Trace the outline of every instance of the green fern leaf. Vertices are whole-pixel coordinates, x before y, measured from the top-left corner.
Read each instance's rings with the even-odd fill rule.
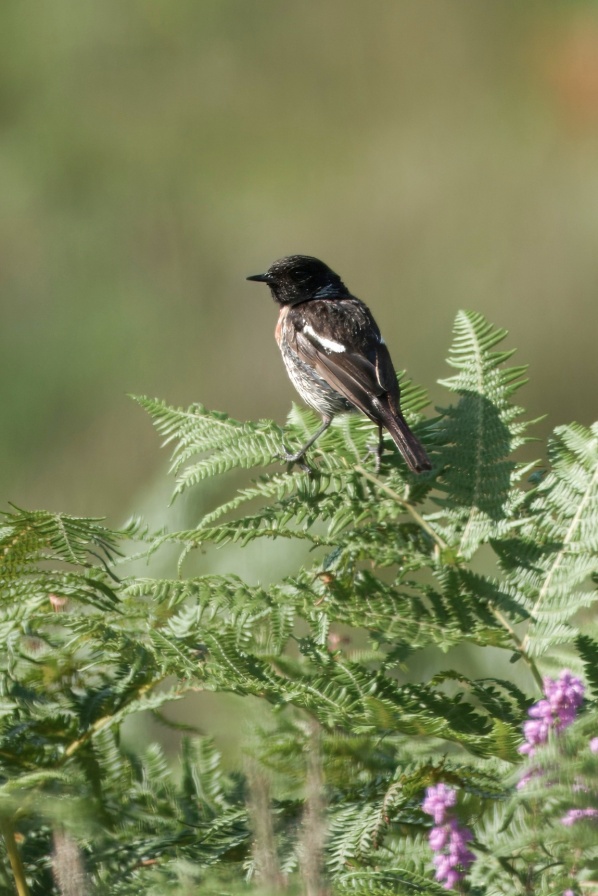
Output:
[[[582,588],[596,569],[598,546],[598,423],[589,428],[574,424],[557,428],[548,452],[554,467],[530,497],[530,516],[520,539],[511,541],[501,559],[505,572],[520,591],[532,620],[522,646],[536,656],[542,654],[553,644],[575,638],[575,627],[567,624],[581,607],[590,605],[595,599],[595,592]]]
[[[437,425],[437,438],[439,445],[439,462],[442,468],[440,483],[446,494],[445,498],[436,500],[446,509],[448,522],[443,535],[463,557],[469,558],[484,541],[507,532],[509,523],[521,501],[521,497],[514,488],[519,469],[511,457],[514,450],[524,442],[525,423],[517,422],[522,410],[510,403],[511,396],[524,382],[525,367],[503,368],[502,364],[513,354],[509,351],[497,352],[494,348],[506,336],[506,331],[495,329],[478,313],[459,311],[454,327],[455,339],[447,362],[458,370],[458,374],[440,382],[459,396],[458,404],[443,411],[443,416]]]

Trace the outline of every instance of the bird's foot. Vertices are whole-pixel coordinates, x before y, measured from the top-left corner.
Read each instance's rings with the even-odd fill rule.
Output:
[[[290,454],[286,452],[277,455],[278,459],[282,460],[291,466],[297,464],[301,470],[307,473],[312,473],[313,471],[311,467],[305,462],[304,457],[305,453],[304,451],[300,451],[294,454]]]
[[[384,448],[379,442],[374,443],[370,443],[367,447],[366,455],[361,459],[361,463],[366,463],[370,456],[374,456],[375,473],[379,473],[381,465],[382,455]]]

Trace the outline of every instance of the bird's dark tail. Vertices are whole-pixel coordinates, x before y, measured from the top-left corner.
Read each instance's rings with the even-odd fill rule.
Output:
[[[383,424],[390,434],[410,469],[416,473],[431,470],[432,464],[422,444],[412,432],[404,418],[400,413],[396,415],[389,413],[384,415]]]

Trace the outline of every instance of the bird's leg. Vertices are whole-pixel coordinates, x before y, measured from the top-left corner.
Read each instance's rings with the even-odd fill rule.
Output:
[[[383,437],[384,431],[383,427],[380,423],[378,426],[379,432],[378,444],[375,459],[375,468],[377,474],[380,469],[383,450]]]
[[[283,453],[279,458],[291,464],[298,463],[307,472],[310,468],[305,464],[300,463],[304,456],[306,452],[326,430],[330,425],[332,421],[332,416],[324,416],[322,420],[322,424],[314,434],[302,447],[299,451],[293,454]]]
[[[372,453],[375,457],[375,472],[378,473],[380,469],[382,454],[384,449],[383,442],[383,437],[384,429],[382,425],[378,423],[378,441],[376,445],[370,445],[363,460],[364,463]]]

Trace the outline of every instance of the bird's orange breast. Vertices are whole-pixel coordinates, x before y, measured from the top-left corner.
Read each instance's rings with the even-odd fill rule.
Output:
[[[277,323],[274,334],[276,341],[280,346],[282,335],[282,331],[288,312],[288,306],[284,306],[280,311]]]

